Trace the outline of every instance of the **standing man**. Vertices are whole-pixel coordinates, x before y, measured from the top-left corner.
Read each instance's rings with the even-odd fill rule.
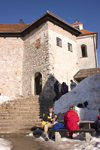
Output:
[[[59,84],[57,80],[54,85],[54,90],[56,94],[56,95],[54,99],[55,100],[53,101],[58,100],[59,90]]]
[[[70,89],[72,90],[78,85],[72,80],[70,80],[71,84],[70,85]]]
[[[53,127],[53,125],[54,125],[57,118],[57,114],[56,116],[55,113],[53,111],[53,107],[50,107],[49,110],[49,112],[47,112],[44,114],[43,115],[42,128],[44,128],[44,132],[45,136],[46,136],[45,141],[48,141],[49,140],[48,135],[48,129]]]

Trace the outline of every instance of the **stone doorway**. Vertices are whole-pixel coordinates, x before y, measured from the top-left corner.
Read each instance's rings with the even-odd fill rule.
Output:
[[[36,73],[35,76],[35,95],[40,95],[40,94],[42,91],[42,77],[41,73]]]

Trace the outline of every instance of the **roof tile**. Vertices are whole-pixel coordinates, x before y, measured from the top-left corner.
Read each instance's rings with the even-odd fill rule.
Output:
[[[0,31],[13,32],[20,32],[21,31],[30,25],[31,24],[0,24]]]
[[[86,30],[81,30],[82,34],[80,35],[84,35],[93,34],[97,32],[94,32]]]

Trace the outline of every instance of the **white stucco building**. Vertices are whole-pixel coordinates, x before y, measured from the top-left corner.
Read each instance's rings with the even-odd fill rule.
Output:
[[[48,11],[45,14],[34,22],[29,24],[0,24],[0,85],[0,91],[1,95],[5,95],[11,97],[28,96],[32,95],[39,94],[42,99],[54,99],[54,91],[53,87],[55,80],[59,80],[60,85],[63,81],[70,85],[70,79],[73,79],[76,73],[83,69],[98,68],[97,61],[96,51],[97,47],[97,32],[93,32],[85,30],[83,24],[77,21],[72,25],[63,20],[52,13]]]

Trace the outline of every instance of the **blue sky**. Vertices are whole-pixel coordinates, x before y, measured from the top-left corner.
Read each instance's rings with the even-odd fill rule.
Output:
[[[76,19],[79,21],[84,23],[84,29],[91,31],[98,32],[98,46],[97,51],[99,67],[100,67],[100,0],[0,0],[0,21],[1,25],[3,22],[4,24],[11,23],[13,24],[18,23],[19,19],[24,19],[22,20],[26,23],[30,23],[36,20],[48,10],[52,12],[63,19],[70,23],[70,24],[74,23]]]

